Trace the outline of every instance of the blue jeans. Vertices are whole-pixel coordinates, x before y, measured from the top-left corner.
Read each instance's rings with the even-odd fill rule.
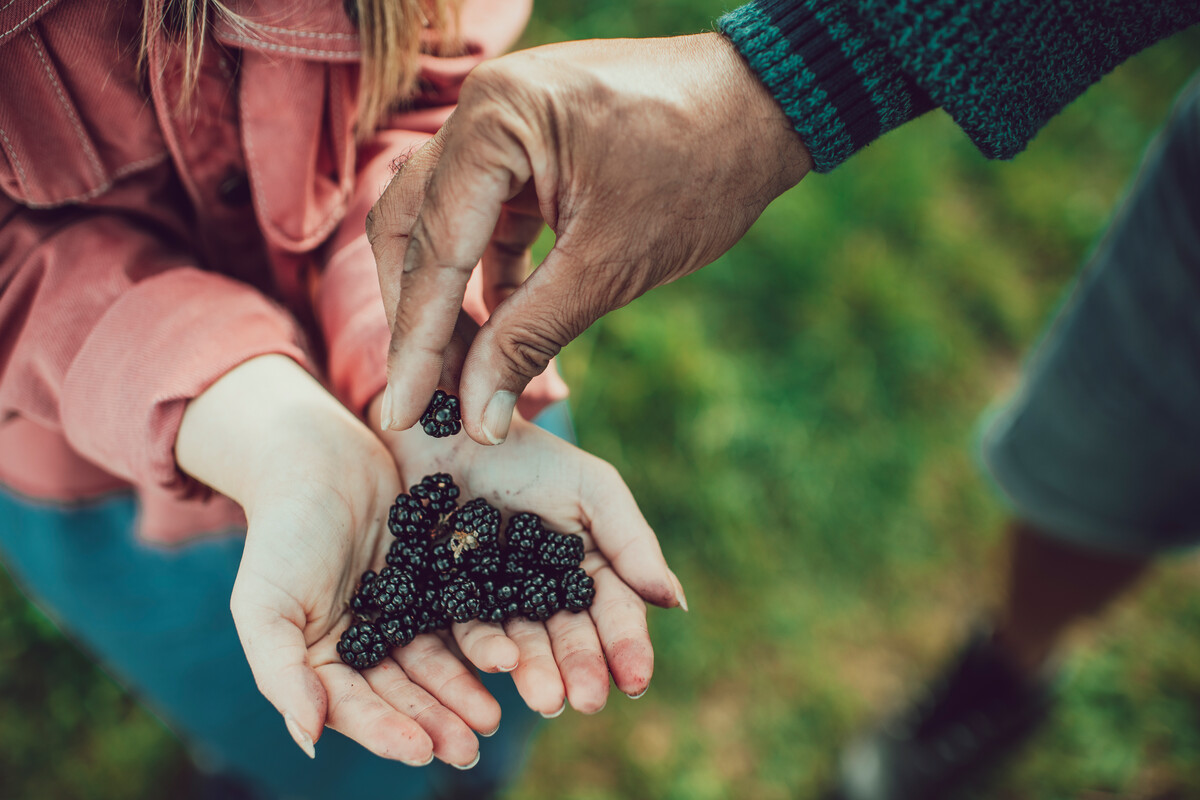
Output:
[[[464,773],[437,762],[425,768],[412,768],[378,757],[330,729],[322,736],[315,761],[305,757],[288,736],[278,712],[259,694],[241,648],[229,610],[229,600],[244,541],[242,531],[173,548],[151,546],[134,537],[135,498],[124,493],[68,507],[39,503],[0,491],[0,554],[17,585],[63,630],[180,736],[203,769],[231,773],[247,780],[262,797],[331,798],[343,795],[347,775],[354,775],[356,795],[402,800],[424,798],[453,790],[472,797],[507,782],[521,765],[536,716],[525,707],[507,675],[481,677],[502,705],[503,723],[494,737],[481,739],[481,763]],[[561,436],[572,436],[565,403],[540,414],[538,424]]]

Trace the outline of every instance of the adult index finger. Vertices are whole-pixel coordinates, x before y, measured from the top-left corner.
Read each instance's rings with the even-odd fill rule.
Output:
[[[438,382],[470,274],[487,247],[499,217],[502,204],[516,194],[529,178],[528,159],[516,138],[488,119],[452,119],[439,135],[442,151],[432,172],[424,198],[409,232],[399,276],[399,291],[392,320],[392,335],[388,358],[388,389],[383,408],[383,426],[401,430],[417,422]]]

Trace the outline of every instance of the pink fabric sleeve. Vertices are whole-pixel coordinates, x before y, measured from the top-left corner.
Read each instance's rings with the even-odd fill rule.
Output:
[[[61,431],[74,450],[112,474],[139,486],[157,486],[185,496],[201,487],[178,470],[172,453],[186,403],[234,366],[260,354],[281,353],[309,366],[293,318],[251,287],[193,266],[186,255],[163,244],[154,233],[118,215],[69,212],[48,219],[16,213],[0,226],[0,284],[6,287],[0,295],[0,416],[22,415],[48,429]]]

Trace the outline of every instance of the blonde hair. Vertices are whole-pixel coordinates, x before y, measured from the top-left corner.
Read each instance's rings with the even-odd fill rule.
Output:
[[[346,0],[347,11],[358,26],[360,45],[360,69],[357,134],[360,139],[367,137],[380,125],[396,105],[412,97],[418,89],[419,62],[426,31],[431,32],[437,55],[454,55],[461,51],[457,28],[457,15],[461,0]],[[244,18],[232,11],[220,0],[146,0],[143,5],[143,21],[138,63],[144,69],[151,39],[161,30],[170,30],[182,39],[185,51],[182,102],[186,104],[197,84],[203,45],[207,37],[210,13],[218,14],[238,25],[246,25]]]

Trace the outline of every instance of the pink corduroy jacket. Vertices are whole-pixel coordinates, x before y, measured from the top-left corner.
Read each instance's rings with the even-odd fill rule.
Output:
[[[0,424],[0,482],[25,496],[53,501],[76,500],[134,487],[141,498],[141,535],[164,543],[245,523],[238,508],[225,497],[209,496],[176,468],[172,449],[185,404],[231,368],[258,354],[285,353],[318,376],[345,405],[359,413],[382,387],[388,333],[373,259],[364,234],[365,216],[391,175],[390,162],[421,144],[446,120],[466,73],[482,59],[512,45],[528,18],[529,0],[467,0],[460,25],[470,54],[453,58],[422,56],[421,95],[367,143],[355,144],[358,38],[340,0],[248,0],[228,4],[250,22],[238,28],[217,23],[206,43],[198,91],[181,113],[183,49],[167,32],[154,36],[142,75],[136,68],[142,4],[85,0],[0,0]]]

